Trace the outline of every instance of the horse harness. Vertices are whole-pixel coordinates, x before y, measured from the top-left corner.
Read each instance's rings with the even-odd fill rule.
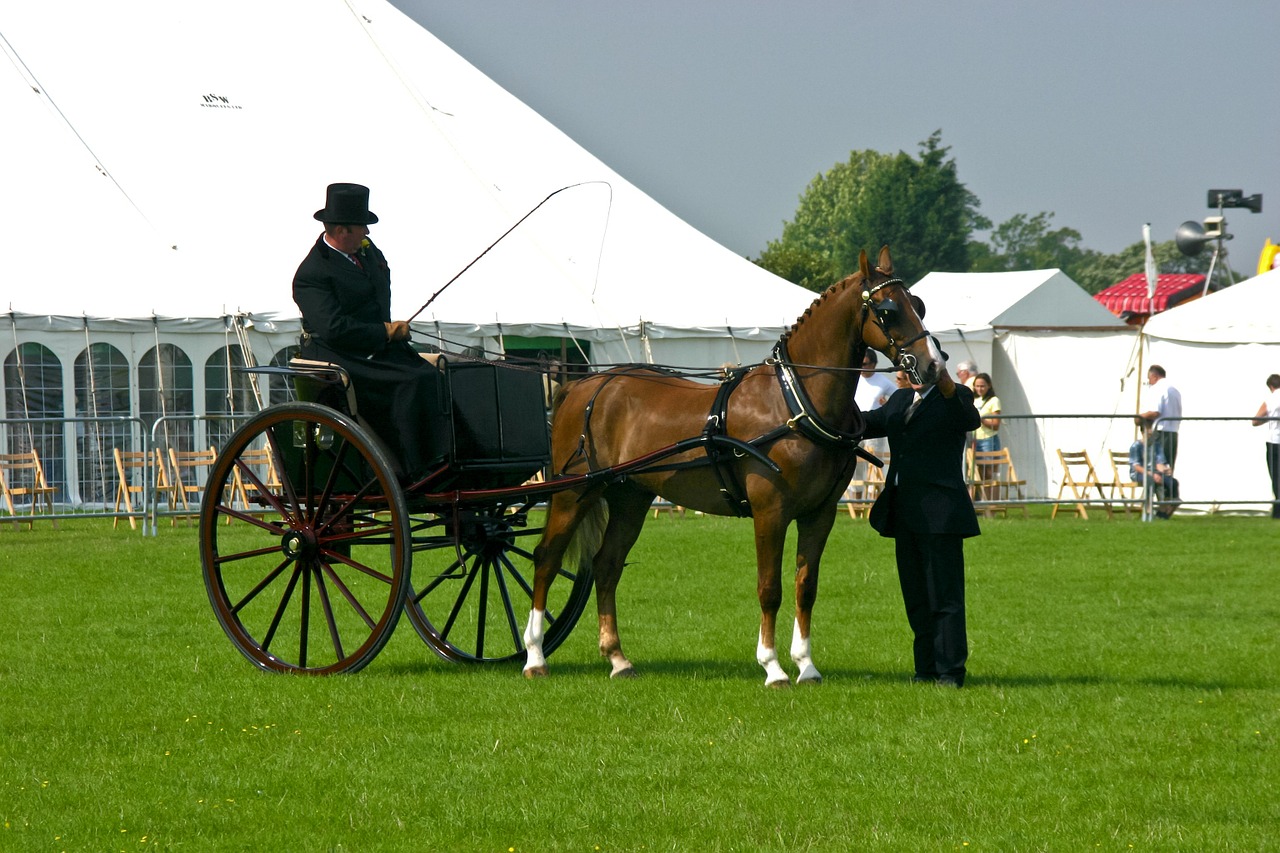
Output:
[[[777,380],[791,417],[783,424],[749,441],[732,438],[727,433],[728,402],[733,392],[755,365],[728,369],[718,388],[700,437],[691,441],[703,447],[707,457],[648,468],[647,473],[677,470],[711,465],[718,482],[720,492],[732,514],[737,517],[749,517],[752,513],[745,487],[732,463],[749,455],[776,472],[781,469],[758,448],[793,432],[798,432],[816,444],[850,451],[878,467],[884,466],[881,460],[859,445],[866,423],[856,405],[854,429],[848,431],[837,429],[824,422],[817,413],[789,357],[786,339],[783,335],[764,364],[773,366]],[[902,343],[896,342],[887,326],[899,307],[889,298],[884,299],[877,305],[870,299],[877,291],[894,284],[903,285],[902,280],[892,278],[863,290],[862,301],[892,348],[897,351],[897,365],[920,385],[917,361],[905,348],[929,334],[926,329]],[[584,457],[590,418],[597,398],[611,379],[626,373],[615,373],[601,382],[584,410],[584,422],[577,449],[566,462],[565,468],[578,457]],[[637,369],[652,370],[677,375],[675,370],[651,365],[635,365]]]

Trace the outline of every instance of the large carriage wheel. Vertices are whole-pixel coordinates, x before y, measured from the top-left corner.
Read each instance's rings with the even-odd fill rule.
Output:
[[[482,508],[457,508],[429,521],[420,521],[415,533],[416,573],[406,606],[411,623],[426,643],[444,659],[457,662],[524,661],[525,651],[522,635],[532,607],[533,565],[532,552],[543,532],[539,523],[544,512],[526,503],[513,506],[503,504]],[[559,646],[574,627],[591,595],[592,579],[591,571],[565,566],[550,589],[543,651],[548,654]]]
[[[367,665],[388,641],[405,604],[411,561],[408,513],[389,460],[372,438],[347,415],[315,404],[297,403],[269,408],[236,431],[213,465],[201,512],[200,543],[204,582],[217,619],[236,647],[253,663],[267,671],[324,674],[356,671]]]

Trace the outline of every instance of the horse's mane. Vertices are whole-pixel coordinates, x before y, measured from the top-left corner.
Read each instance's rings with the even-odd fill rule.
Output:
[[[796,333],[817,308],[837,293],[845,290],[861,277],[859,273],[853,273],[834,283],[815,298],[800,317],[781,336],[780,340],[787,341]]]

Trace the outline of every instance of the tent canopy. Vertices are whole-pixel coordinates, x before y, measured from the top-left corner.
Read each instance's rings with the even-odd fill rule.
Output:
[[[1280,344],[1280,270],[1271,270],[1248,280],[1209,294],[1203,298],[1163,312],[1147,322],[1145,332],[1148,338],[1204,344]]]
[[[926,302],[928,326],[935,332],[954,330],[969,334],[998,327],[1073,328],[1119,327],[1123,324],[1059,269],[985,273],[932,272],[923,277],[911,290]]]
[[[163,318],[184,321],[247,313],[263,328],[297,326],[289,282],[320,227],[313,219],[329,182],[359,182],[371,187],[371,208],[381,217],[372,234],[393,265],[394,316],[407,318],[524,215],[538,210],[469,269],[418,317],[422,323],[461,324],[493,334],[560,335],[645,325],[650,332],[725,336],[727,326],[771,338],[795,320],[814,296],[722,248],[657,204],[384,0],[229,0],[199,11],[167,0],[127,0],[105,4],[9,4],[0,17],[0,108],[11,127],[0,169],[9,202],[0,209],[0,229],[25,236],[25,249],[9,261],[0,307],[17,315],[120,320]]]
[[[1202,292],[1205,276],[1201,274],[1158,274],[1154,296],[1149,298],[1145,272],[1138,272],[1103,290],[1095,296],[1096,300],[1118,317],[1129,315],[1149,315],[1161,312],[1194,298]]]

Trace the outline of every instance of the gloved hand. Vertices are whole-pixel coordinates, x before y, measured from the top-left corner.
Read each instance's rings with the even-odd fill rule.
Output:
[[[941,394],[946,398],[950,399],[956,394],[956,384],[944,367],[935,384]]]
[[[384,322],[387,333],[387,338],[388,342],[405,341],[410,340],[411,332],[408,322],[404,321]]]

